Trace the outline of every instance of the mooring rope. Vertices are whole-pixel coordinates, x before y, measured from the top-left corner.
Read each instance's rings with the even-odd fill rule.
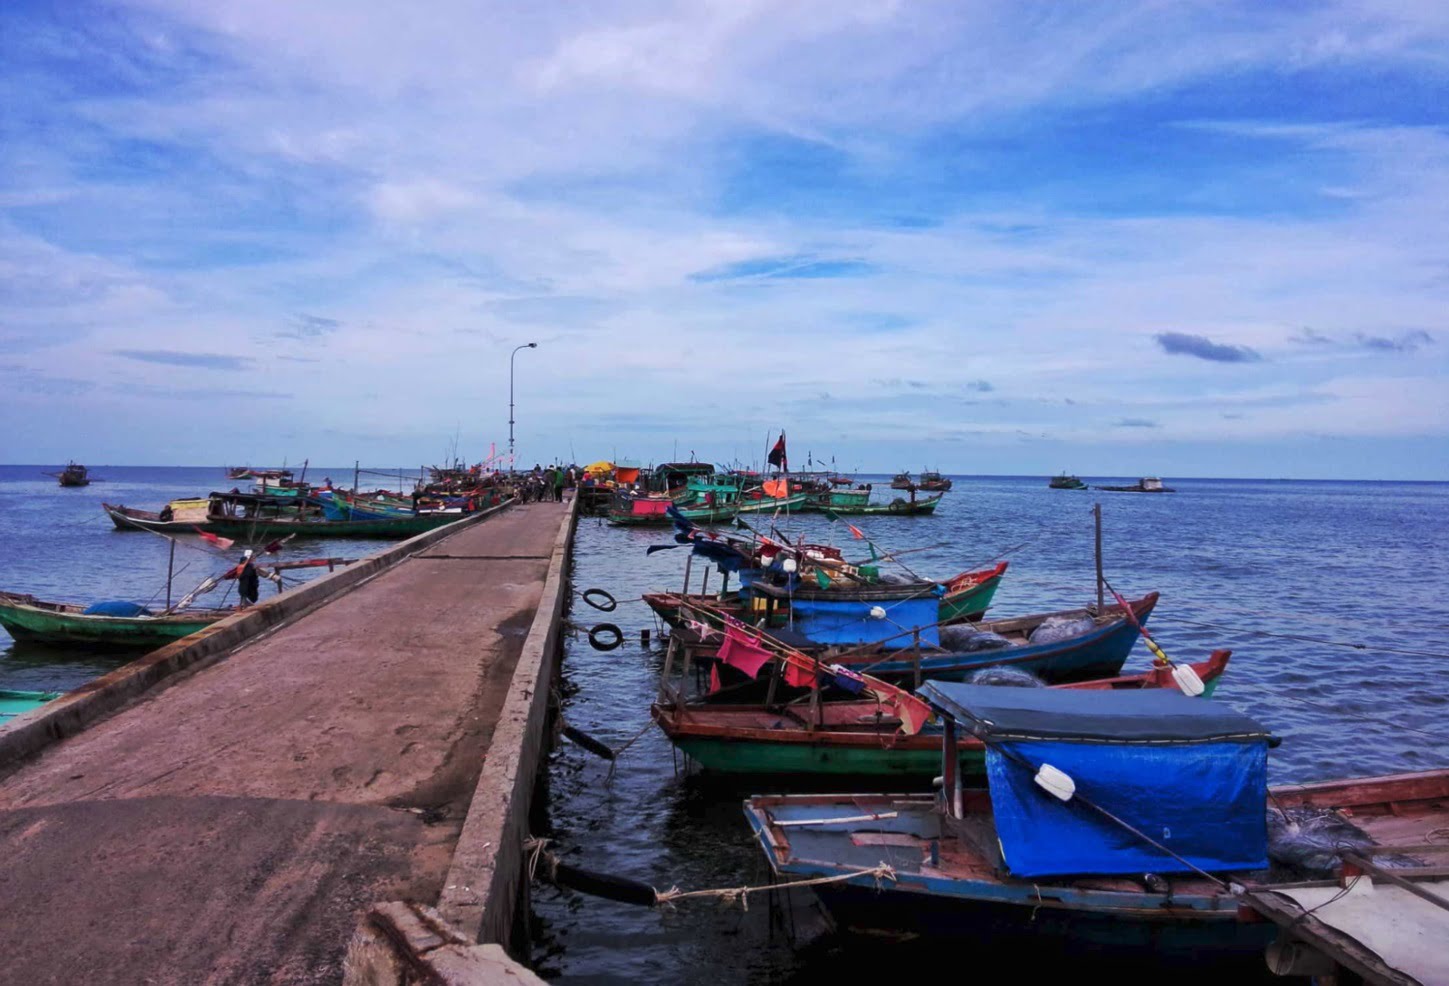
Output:
[[[884,882],[896,882],[898,878],[895,868],[883,861],[875,866],[827,877],[821,877],[764,885],[685,891],[673,886],[662,892],[651,887],[654,907],[673,907],[679,900],[710,897],[727,904],[738,903],[743,910],[748,910],[748,896],[752,894],[796,887],[804,887],[846,882],[863,877],[873,877],[878,891]],[[528,872],[531,881],[536,877],[540,863],[547,864],[547,882],[557,884],[559,857],[547,848],[552,840],[531,836],[525,839],[523,848],[528,855]]]

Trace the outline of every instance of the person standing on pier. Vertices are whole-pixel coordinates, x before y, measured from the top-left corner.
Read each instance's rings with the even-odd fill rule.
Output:
[[[246,550],[243,555],[237,576],[238,592],[240,602],[243,607],[257,604],[259,593],[259,574],[253,562],[253,554],[252,550]]]
[[[555,502],[562,502],[566,479],[566,473],[561,465],[554,470],[553,489],[553,495]]]

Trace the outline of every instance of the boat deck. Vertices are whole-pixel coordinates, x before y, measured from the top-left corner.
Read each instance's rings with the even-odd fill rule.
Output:
[[[339,982],[344,952],[361,913],[378,900],[438,900],[462,824],[540,597],[567,504],[541,503],[512,508],[460,531],[288,624],[53,747],[0,782],[0,836],[7,914],[0,931],[8,982]]]

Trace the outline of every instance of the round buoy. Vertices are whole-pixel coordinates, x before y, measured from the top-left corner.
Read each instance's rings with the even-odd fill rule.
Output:
[[[616,609],[617,603],[614,597],[608,592],[600,588],[592,588],[582,592],[581,597],[585,603],[594,608],[604,612],[611,612]]]
[[[619,627],[613,624],[604,623],[596,625],[588,631],[588,639],[593,648],[600,651],[610,651],[620,646],[623,641],[623,634]]]

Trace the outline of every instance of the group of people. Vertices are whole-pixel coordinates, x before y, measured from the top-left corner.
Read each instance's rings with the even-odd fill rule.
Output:
[[[554,464],[546,467],[536,464],[531,471],[523,474],[516,481],[516,490],[521,502],[538,501],[562,502],[565,489],[572,488],[577,485],[581,471],[577,466],[571,465]]]

